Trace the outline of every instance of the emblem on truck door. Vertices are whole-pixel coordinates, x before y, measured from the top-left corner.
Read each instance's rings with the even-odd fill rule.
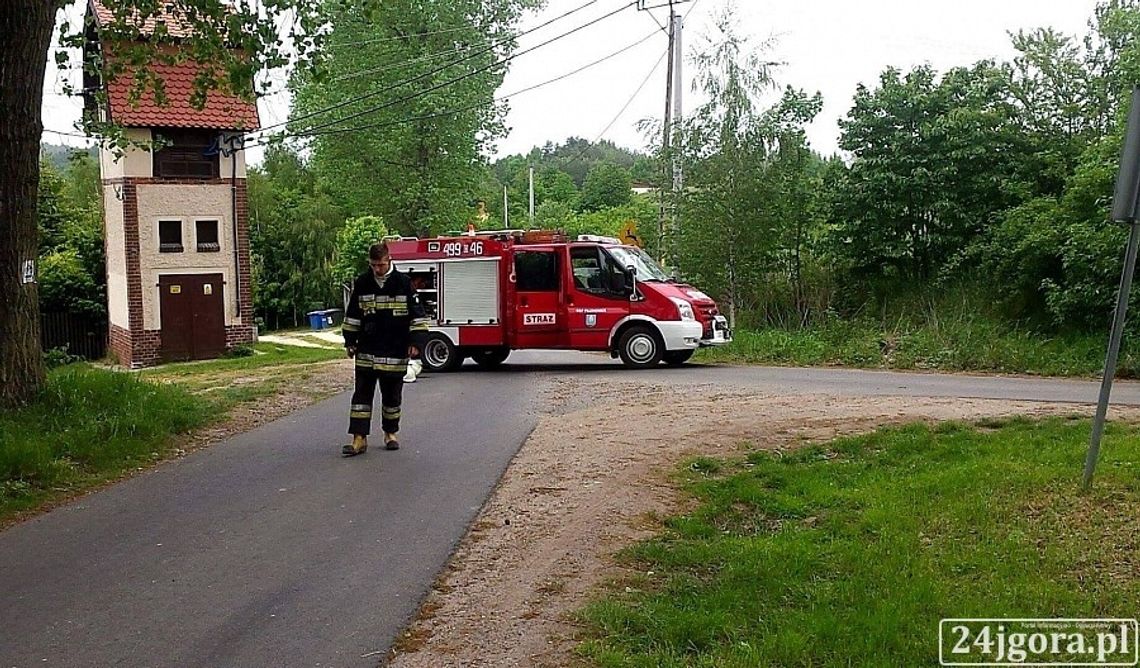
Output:
[[[532,313],[528,314],[524,314],[524,318],[523,322],[524,326],[545,325],[551,325],[556,324],[556,315],[552,313]]]

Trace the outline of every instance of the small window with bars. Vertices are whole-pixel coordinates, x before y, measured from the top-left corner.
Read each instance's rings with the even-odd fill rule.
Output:
[[[197,252],[220,252],[218,220],[198,220],[196,223],[196,246]]]
[[[159,220],[159,251],[163,253],[178,253],[183,252],[182,231],[182,220]]]

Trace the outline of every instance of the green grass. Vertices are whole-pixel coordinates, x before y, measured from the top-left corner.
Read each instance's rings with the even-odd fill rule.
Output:
[[[21,410],[0,412],[0,520],[50,499],[113,478],[130,469],[163,458],[172,446],[171,437],[207,423],[216,416],[216,405],[177,386],[147,382],[134,375],[95,369],[85,365],[73,365],[50,371],[46,387],[36,401]]]
[[[232,408],[289,390],[311,395],[302,382],[322,370],[317,365],[344,357],[343,351],[257,343],[253,356],[164,365],[134,374],[97,369],[81,363],[50,371],[46,388],[33,404],[19,411],[0,412],[0,523],[18,513],[113,479],[134,468],[145,466],[165,458],[176,444],[175,436],[225,418]]]
[[[636,573],[581,614],[590,632],[582,653],[602,666],[903,666],[938,665],[938,620],[948,617],[1134,617],[1140,594],[1140,434],[1133,428],[1110,428],[1093,491],[1081,494],[1079,480],[1089,429],[1087,420],[989,422],[980,430],[953,423],[933,428],[918,424],[808,448],[783,457],[757,452],[740,461],[696,460],[682,474],[684,485],[699,503],[693,513],[667,520],[663,535],[623,552],[622,560]]]
[[[342,348],[329,349],[259,343],[253,346],[255,352],[253,356],[203,361],[168,364],[141,372],[145,376],[173,379],[184,376],[197,376],[231,371],[250,370],[273,366],[310,364],[345,358],[345,354]]]
[[[695,359],[703,362],[807,366],[835,365],[865,368],[1013,373],[1054,376],[1097,376],[1103,367],[1108,335],[1076,335],[1049,337],[982,318],[971,318],[941,323],[897,324],[887,327],[870,320],[838,321],[800,330],[771,329],[737,331],[734,342],[722,348],[701,350]],[[1140,377],[1140,359],[1126,350],[1121,354],[1118,377]]]

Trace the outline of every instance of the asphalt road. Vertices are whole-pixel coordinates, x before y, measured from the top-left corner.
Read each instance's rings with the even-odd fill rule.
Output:
[[[491,381],[480,373],[428,378],[406,388],[400,452],[373,447],[363,456],[343,460],[338,451],[345,441],[349,395],[339,396],[0,533],[0,666],[184,666],[223,667],[376,665],[409,617],[535,422],[533,399],[537,380],[534,374],[504,374]]]
[[[379,662],[411,615],[536,420],[541,387],[551,377],[570,375],[603,381],[649,380],[661,384],[697,384],[771,392],[993,398],[1090,403],[1097,399],[1097,382],[812,369],[694,367],[631,372],[603,356],[568,353],[516,353],[502,372],[484,373],[470,369],[444,376],[427,376],[407,388],[401,452],[373,449],[360,458],[340,459],[349,396],[343,395],[169,464],[0,533],[0,666],[372,666]],[[1117,383],[1113,403],[1140,405],[1140,383]]]

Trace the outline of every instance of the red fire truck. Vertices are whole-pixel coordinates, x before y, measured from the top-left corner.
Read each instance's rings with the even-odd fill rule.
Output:
[[[469,357],[482,367],[492,368],[502,363],[514,349],[554,349],[608,352],[629,367],[644,368],[663,362],[672,365],[684,364],[699,347],[725,344],[733,339],[726,321],[711,298],[691,286],[676,283],[641,249],[608,237],[580,236],[571,240],[560,232],[504,230],[434,238],[401,238],[388,241],[395,267],[411,276],[433,323],[421,358],[428,371],[451,371]]]

